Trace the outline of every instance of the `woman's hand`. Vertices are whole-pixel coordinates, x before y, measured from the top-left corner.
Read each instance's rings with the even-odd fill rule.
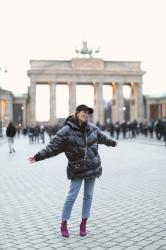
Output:
[[[30,163],[32,163],[36,162],[35,157],[33,156],[31,157],[28,158],[28,159]]]
[[[118,142],[117,141],[113,141],[112,146],[112,147],[116,147],[118,144]]]

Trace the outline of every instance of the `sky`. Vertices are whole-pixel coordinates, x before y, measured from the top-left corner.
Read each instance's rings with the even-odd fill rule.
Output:
[[[133,60],[142,62],[142,70],[147,72],[143,78],[143,90],[144,94],[166,93],[166,77],[165,70],[166,48],[166,17],[165,13],[166,5],[166,0],[65,0],[0,0],[0,82],[0,86],[16,93],[26,93],[31,80],[27,77],[27,70],[30,69],[30,60],[40,59],[51,60],[70,60],[76,56],[75,49],[82,47],[82,41],[87,41],[90,48],[95,49],[100,46],[100,52],[98,56],[104,60],[121,61],[131,61]],[[4,72],[7,67],[7,73]]]

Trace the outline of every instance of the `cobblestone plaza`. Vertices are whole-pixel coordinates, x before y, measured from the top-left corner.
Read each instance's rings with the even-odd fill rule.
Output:
[[[60,232],[61,212],[67,193],[70,182],[66,177],[66,167],[67,161],[63,153],[53,158],[33,164],[29,164],[27,158],[35,153],[44,146],[41,144],[29,145],[28,138],[20,137],[15,140],[16,154],[9,154],[7,142],[0,143],[0,214],[0,250],[8,249],[12,250],[19,249],[67,249],[87,250],[89,249],[102,250],[106,249],[117,250],[136,250],[140,249],[149,250],[159,249],[166,250],[166,179],[166,150],[163,142],[142,138],[120,140],[117,148],[109,148],[101,145],[99,149],[102,158],[103,174],[101,178],[97,179],[90,219],[88,222],[88,235],[82,239],[79,235],[79,226],[81,218],[82,192],[80,192],[79,196],[74,206],[71,219],[69,221],[69,227],[70,237],[67,239],[62,238]]]

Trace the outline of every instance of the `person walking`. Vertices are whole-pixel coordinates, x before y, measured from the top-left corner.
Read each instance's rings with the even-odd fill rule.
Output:
[[[13,123],[11,122],[10,122],[7,127],[6,131],[6,135],[8,138],[9,152],[10,153],[14,152],[15,154],[14,143],[14,137],[16,134],[16,129]]]
[[[164,117],[162,121],[163,127],[163,140],[164,138],[165,148],[166,146],[166,118]]]
[[[48,145],[43,149],[33,156],[29,158],[30,164],[47,158],[52,157],[64,152],[68,160],[67,171],[67,176],[71,181],[70,188],[66,199],[63,208],[62,212],[61,233],[63,237],[69,237],[69,232],[67,226],[67,222],[70,218],[73,206],[81,187],[82,182],[84,181],[84,193],[82,209],[82,220],[80,226],[80,236],[84,236],[87,234],[86,229],[87,220],[90,216],[90,212],[91,208],[94,189],[95,182],[96,178],[101,176],[102,172],[100,157],[98,153],[98,144],[103,144],[114,147],[117,146],[117,142],[111,139],[107,136],[94,124],[88,122],[89,116],[93,114],[94,110],[91,108],[83,104],[76,107],[75,114],[68,117],[65,122],[63,126],[50,141]]]
[[[119,137],[121,129],[120,123],[118,120],[115,124],[115,130],[116,136],[116,140],[119,140]]]

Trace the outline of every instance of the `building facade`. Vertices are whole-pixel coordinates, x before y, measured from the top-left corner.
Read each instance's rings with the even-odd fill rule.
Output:
[[[154,120],[159,119],[166,118],[166,94],[162,94],[164,95],[146,95],[145,97],[146,105],[145,103],[146,111],[146,119],[149,120]]]
[[[9,121],[13,121],[13,122],[17,127],[19,124],[23,127],[26,127],[27,125],[27,106],[28,96],[27,94],[17,95],[18,96],[15,95],[10,91],[0,88],[0,128],[5,127],[6,127],[9,122]]]
[[[130,100],[130,120],[135,120],[141,121],[144,117],[142,86],[143,82],[143,76],[145,72],[141,70],[141,62],[133,61],[105,61],[99,58],[74,58],[71,60],[30,60],[30,68],[27,73],[30,79],[28,111],[27,121],[28,125],[35,125],[36,123],[36,101],[36,86],[39,84],[47,84],[50,89],[50,117],[49,124],[55,124],[57,119],[56,114],[56,86],[59,84],[65,84],[68,86],[69,94],[69,115],[74,113],[76,106],[76,86],[80,84],[83,85],[92,85],[94,89],[94,111],[93,122],[99,122],[100,124],[104,124],[104,110],[103,89],[103,85],[108,85],[112,86],[112,95],[110,92],[110,100],[112,98],[112,122],[120,121],[121,123],[124,118],[123,106],[124,108],[123,87],[124,85],[128,85],[131,89]]]

